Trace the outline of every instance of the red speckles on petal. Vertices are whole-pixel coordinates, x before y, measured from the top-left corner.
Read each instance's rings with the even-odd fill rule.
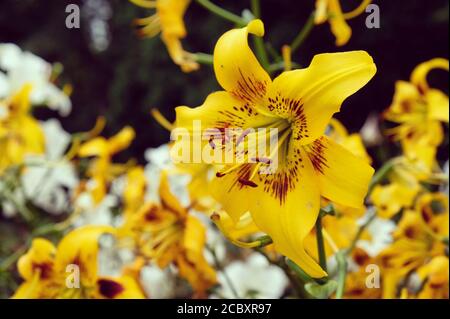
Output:
[[[309,134],[307,124],[307,120],[306,116],[304,112],[304,107],[303,103],[301,99],[294,99],[283,97],[281,93],[277,93],[274,97],[269,97],[268,99],[269,105],[266,107],[272,112],[280,116],[292,120],[293,138],[299,140],[305,137],[309,137]]]
[[[230,93],[240,100],[245,102],[250,105],[254,104],[256,100],[262,99],[266,93],[267,83],[262,81],[258,80],[254,77],[249,76],[245,77],[240,68],[239,70],[240,78],[237,82],[237,90]]]
[[[323,138],[319,138],[306,147],[308,155],[315,170],[323,175],[323,171],[324,167],[328,167],[326,157],[325,159],[324,153],[326,149],[326,146],[324,142]]]

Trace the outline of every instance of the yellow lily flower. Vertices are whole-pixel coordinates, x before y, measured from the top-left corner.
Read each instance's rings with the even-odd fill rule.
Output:
[[[42,154],[45,149],[45,139],[44,134],[38,122],[30,114],[30,94],[32,89],[31,85],[24,85],[20,91],[9,99],[0,102],[0,111],[6,114],[0,118],[0,173],[11,165],[16,165],[22,163],[26,155],[37,154]]]
[[[366,270],[367,265],[375,263],[375,260],[368,255],[364,250],[356,246],[351,257],[354,263],[357,265],[358,269],[347,274],[345,287],[344,298],[353,299],[377,299],[381,298],[381,289],[368,289],[366,282],[368,274]],[[382,285],[382,282],[379,283]]]
[[[109,139],[102,137],[96,137],[91,140],[86,142],[79,147],[78,154],[81,157],[95,157],[95,160],[88,170],[88,174],[92,179],[93,185],[92,193],[95,203],[99,203],[104,197],[106,193],[107,185],[114,177],[124,171],[124,165],[117,165],[112,163],[112,156],[128,147],[131,143],[135,136],[135,132],[133,128],[127,126],[118,133]]]
[[[375,288],[371,289],[367,288],[366,282],[368,274],[363,266],[357,271],[348,273],[346,279],[345,292],[343,297],[346,299],[380,299],[382,295],[381,293],[381,289],[377,289]]]
[[[183,19],[186,10],[190,3],[190,0],[131,0],[129,1],[141,7],[151,9],[156,9],[156,13],[148,17],[135,20],[135,24],[141,28],[139,32],[142,36],[149,37],[153,37],[160,33],[163,41],[166,46],[170,56],[175,63],[180,66],[183,72],[189,72],[197,70],[199,67],[192,54],[184,50],[181,43],[181,39],[185,38],[187,34]]]
[[[173,263],[177,266],[181,277],[185,278],[191,285],[199,296],[203,296],[207,289],[214,285],[217,281],[215,271],[207,262],[203,254],[206,238],[206,230],[201,221],[193,215],[189,213],[187,209],[181,206],[177,199],[170,191],[167,175],[163,174],[160,183],[160,205],[153,203],[147,203],[136,213],[128,216],[121,230],[121,235],[125,240],[130,237],[134,239],[136,247],[141,254],[156,263],[160,268],[164,268]]]
[[[351,37],[352,31],[346,20],[353,18],[363,13],[365,9],[371,2],[371,0],[363,0],[361,4],[356,9],[352,11],[347,13],[343,13],[341,7],[339,0],[316,0],[315,24],[321,24],[327,21],[330,23],[331,30],[334,35],[336,39],[336,45],[341,46],[345,45]]]
[[[438,237],[439,238],[443,239],[449,235],[449,206],[448,197],[443,193],[425,193],[418,197],[416,201],[415,210],[420,213],[425,225],[430,233]]]
[[[130,276],[124,276],[117,278],[99,276],[97,268],[98,240],[102,234],[114,234],[114,229],[107,226],[85,226],[72,231],[66,235],[56,248],[50,241],[40,238],[34,240],[28,252],[18,260],[18,271],[24,281],[14,294],[13,298],[38,298],[42,299],[57,298],[143,298],[143,294],[135,281]],[[79,280],[75,277],[69,279],[69,276],[79,274]],[[78,272],[74,272],[74,267],[78,267]]]
[[[132,168],[127,171],[127,178],[125,187],[123,192],[124,210],[125,215],[131,214],[135,212],[143,205],[144,201],[146,186],[147,181],[145,177],[144,170],[141,166],[137,166]]]
[[[334,113],[338,111],[342,102],[361,88],[372,78],[376,71],[372,58],[365,52],[361,51],[316,55],[307,69],[284,72],[273,81],[259,63],[248,45],[247,37],[249,33],[261,36],[265,33],[262,21],[254,20],[246,27],[226,32],[217,42],[214,52],[214,69],[218,82],[226,90],[210,94],[201,107],[193,109],[186,107],[176,107],[176,127],[189,131],[190,136],[202,136],[202,132],[195,131],[193,120],[200,120],[203,127],[214,128],[220,131],[232,127],[244,130],[255,128],[278,128],[279,137],[277,148],[282,156],[278,159],[278,168],[274,174],[260,174],[259,168],[275,158],[269,158],[256,163],[250,158],[243,164],[227,165],[217,173],[211,188],[217,199],[236,223],[244,213],[249,211],[256,225],[273,239],[276,249],[294,261],[313,277],[322,277],[327,275],[320,267],[304,250],[303,241],[314,225],[319,211],[320,195],[344,205],[358,207],[362,205],[373,170],[369,165],[323,134],[328,123]],[[191,142],[184,139],[177,142],[186,149]],[[205,147],[214,150],[214,144],[205,140]],[[227,136],[222,136],[220,140],[225,140]],[[346,174],[351,170],[354,174]]]
[[[413,158],[405,156],[401,156],[391,159],[392,164],[392,169],[388,174],[388,178],[391,183],[397,183],[412,190],[422,188],[421,181],[430,184],[439,184],[446,180],[447,178],[436,164],[434,155],[428,156],[436,152],[426,154],[430,148],[422,148],[415,151],[424,154],[417,158]],[[424,160],[426,156],[429,160]]]
[[[377,213],[379,217],[386,218],[391,218],[396,214],[403,208],[408,208],[412,206],[415,198],[418,193],[419,189],[406,186],[399,183],[392,183],[387,185],[376,185],[374,188],[370,197],[372,202],[377,209]]]
[[[423,299],[449,299],[449,260],[447,256],[437,256],[432,259],[427,265],[421,268],[418,272],[420,279],[425,282],[424,286],[418,295],[418,298]]]
[[[412,210],[406,210],[403,215],[393,235],[395,240],[393,244],[384,250],[377,257],[378,263],[383,269],[383,298],[393,298],[397,297],[398,285],[410,272],[420,270],[431,258],[444,255],[445,248],[445,244],[434,236],[430,234],[424,224],[420,213]]]
[[[400,81],[396,82],[396,89],[392,104],[384,113],[384,119],[401,124],[387,132],[397,141],[400,141],[405,155],[412,158],[419,158],[430,166],[434,163],[436,147],[440,145],[443,139],[443,129],[440,122],[449,123],[449,99],[443,92],[437,89],[430,88],[427,82],[426,77],[431,70],[438,68],[449,71],[449,63],[447,59],[437,58],[422,63],[416,67],[412,73],[410,82]]]

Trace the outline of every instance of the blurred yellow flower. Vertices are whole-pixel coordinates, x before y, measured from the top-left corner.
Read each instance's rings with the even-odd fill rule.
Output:
[[[97,299],[122,298],[143,298],[144,296],[136,282],[130,276],[123,276],[118,278],[99,276],[98,271],[98,261],[97,256],[99,248],[98,241],[100,236],[104,234],[114,234],[115,230],[111,227],[105,226],[85,226],[72,231],[65,236],[56,248],[50,241],[40,238],[34,239],[28,252],[18,260],[18,271],[24,281],[12,297],[21,299],[28,298],[50,299],[61,298],[93,298]],[[74,271],[72,267],[78,267],[78,271]]]
[[[33,118],[30,112],[30,93],[32,89],[31,85],[25,84],[19,92],[11,97],[4,100],[0,100],[0,175],[9,165],[16,165],[22,163],[26,155],[41,154],[45,151],[45,141],[44,134],[37,120]]]
[[[314,225],[320,208],[320,195],[342,204],[357,207],[362,205],[373,170],[369,165],[323,134],[328,123],[334,113],[338,111],[342,102],[366,84],[377,71],[371,57],[366,52],[360,51],[316,55],[308,68],[281,73],[273,82],[259,63],[248,45],[247,38],[249,33],[261,36],[265,33],[262,21],[254,20],[246,27],[226,32],[217,42],[214,52],[214,69],[218,82],[226,90],[210,94],[202,106],[196,108],[180,107],[176,109],[176,127],[185,129],[195,136],[202,132],[194,132],[193,120],[201,120],[204,127],[217,129],[222,132],[226,128],[234,127],[244,130],[255,128],[276,128],[279,135],[277,147],[279,151],[278,168],[274,174],[261,174],[259,170],[274,158],[251,164],[251,159],[234,165],[227,165],[217,173],[210,190],[236,223],[249,210],[256,225],[272,238],[277,250],[294,261],[314,278],[327,275],[320,267],[304,250],[303,241]],[[212,144],[205,141],[205,147],[215,148]],[[354,172],[349,176],[348,171]]]
[[[449,123],[449,101],[448,96],[438,89],[430,88],[426,79],[429,72],[434,69],[438,69],[449,70],[449,63],[447,59],[437,58],[422,63],[415,68],[411,75],[410,82],[400,81],[396,82],[396,89],[392,104],[384,113],[384,119],[401,124],[387,132],[397,141],[400,141],[405,155],[412,158],[419,158],[430,166],[434,161],[436,147],[440,145],[443,139],[443,129],[440,122]]]
[[[368,154],[361,136],[360,134],[356,133],[349,134],[346,128],[341,122],[334,118],[332,118],[329,125],[330,129],[329,133],[327,134],[329,137],[355,155],[365,159],[367,163],[371,164],[372,160]]]
[[[352,31],[346,20],[353,18],[363,13],[365,9],[371,2],[371,0],[363,0],[361,4],[356,9],[352,11],[347,13],[343,13],[341,7],[339,0],[316,0],[315,24],[321,24],[327,21],[330,23],[331,30],[334,35],[336,39],[336,45],[341,46],[345,45],[351,37]]]
[[[141,166],[137,166],[129,169],[126,174],[126,184],[123,192],[124,210],[124,216],[134,213],[143,205],[144,201],[146,186],[147,181],[145,177],[144,170]]]
[[[442,239],[448,238],[449,234],[449,200],[447,195],[443,193],[426,193],[417,198],[416,203],[415,210],[420,213],[425,224],[429,232],[438,238]]]
[[[370,199],[377,209],[377,213],[379,217],[386,218],[390,218],[399,212],[403,208],[408,208],[412,206],[415,198],[418,193],[419,189],[406,186],[399,183],[393,183],[386,185],[376,185],[373,190]]]
[[[346,280],[344,297],[350,299],[378,299],[382,296],[381,289],[377,288],[367,288],[367,281],[369,273],[366,271],[366,267],[371,264],[375,264],[377,262],[373,258],[368,255],[364,250],[356,246],[351,256],[350,255],[351,259],[358,268],[354,271],[348,272]]]
[[[203,253],[206,240],[206,230],[202,222],[181,205],[175,196],[171,193],[167,176],[164,172],[161,178],[159,192],[161,204],[149,203],[142,206],[140,210],[133,214],[128,215],[120,232],[125,240],[130,237],[134,239],[136,247],[141,254],[154,262],[161,268],[167,267],[170,263],[174,263],[178,268],[180,276],[186,279],[200,296],[204,295],[207,289],[216,283],[216,275],[214,270],[207,262]]]
[[[428,230],[425,226],[420,212],[412,210],[405,210],[399,223],[397,228],[394,232],[394,243],[381,252],[377,259],[377,263],[383,268],[383,298],[396,298],[400,282],[412,271],[417,271],[420,273],[422,267],[426,265],[432,258],[444,255],[446,245],[432,234]],[[432,218],[427,223],[432,223]]]
[[[419,278],[425,283],[424,286],[418,295],[418,298],[423,299],[449,299],[449,258],[446,256],[437,256],[432,259],[427,265],[421,268],[418,272]]]
[[[149,37],[153,37],[160,33],[163,41],[173,61],[185,72],[196,71],[199,67],[192,54],[184,50],[181,43],[181,39],[185,38],[187,34],[183,19],[186,10],[190,3],[190,0],[131,0],[129,1],[141,7],[151,9],[156,9],[156,13],[148,17],[135,20],[135,24],[141,28],[139,31],[142,36]]]
[[[125,171],[125,165],[117,164],[112,163],[112,156],[117,153],[127,148],[131,143],[135,136],[135,132],[133,128],[127,126],[114,136],[108,139],[101,137],[96,137],[88,141],[81,145],[78,151],[78,155],[81,157],[95,157],[95,159],[89,168],[88,173],[95,185],[92,190],[92,196],[96,204],[100,202],[104,197],[106,193],[107,184],[115,177]]]

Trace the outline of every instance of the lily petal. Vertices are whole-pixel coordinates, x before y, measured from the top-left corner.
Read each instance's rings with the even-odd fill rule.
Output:
[[[129,126],[126,126],[118,133],[109,139],[108,144],[108,146],[109,154],[113,154],[117,153],[122,150],[126,149],[131,143],[135,136],[135,132],[133,128]]]
[[[252,104],[253,103],[261,102],[266,92],[267,87],[272,81],[267,73],[262,67],[248,45],[248,34],[250,33],[259,36],[263,36],[264,32],[264,26],[261,20],[252,20],[247,27],[239,29],[234,29],[227,32],[219,39],[214,50],[214,68],[217,79],[219,83],[224,89],[240,99],[243,102]]]
[[[72,231],[61,240],[57,248],[57,252],[55,262],[55,267],[58,272],[65,273],[68,265],[73,264],[77,265],[80,269],[82,281],[88,284],[93,284],[97,276],[97,255],[99,248],[98,240],[100,236],[107,233],[112,234],[115,232],[114,228],[109,226],[98,226],[90,225],[78,228]]]
[[[107,154],[108,148],[107,142],[105,138],[101,137],[97,137],[83,144],[79,149],[79,156],[83,157],[98,156],[102,156],[106,154]]]
[[[53,265],[54,259],[56,252],[56,248],[49,240],[38,238],[33,240],[31,247],[27,253],[21,257],[18,261],[18,270],[22,278],[26,280],[31,280],[37,271],[41,272],[39,275],[42,279],[50,275],[49,272],[53,271]]]
[[[294,129],[294,136],[304,145],[312,142],[322,135],[333,114],[339,111],[341,105],[345,99],[359,90],[376,74],[376,67],[371,56],[366,51],[352,51],[350,52],[320,54],[315,56],[308,68],[283,73],[275,79],[268,93],[271,111],[287,118],[293,116],[298,123]]]
[[[417,86],[423,91],[429,90],[429,86],[427,80],[427,76],[430,71],[434,69],[441,69],[449,72],[449,60],[442,58],[435,58],[428,61],[422,63],[417,66],[413,71],[411,75],[411,82]]]
[[[439,90],[433,89],[429,89],[426,93],[425,98],[428,102],[428,106],[429,118],[432,119],[442,121],[448,123],[449,121],[449,100],[448,96]]]
[[[371,178],[375,170],[362,158],[354,155],[343,147],[326,136],[322,136],[310,145],[307,146],[309,156],[317,173],[321,192],[322,195],[330,200],[343,205],[357,208],[362,206],[368,187]]]
[[[274,243],[275,249],[292,260],[311,276],[318,278],[326,275],[317,262],[306,253],[303,244],[305,238],[313,227],[319,211],[319,191],[313,167],[306,153],[301,148],[289,150],[298,154],[299,161],[296,165],[282,167],[274,174],[263,175],[257,174],[254,179],[254,185],[250,186],[238,182],[254,168],[254,164],[243,165],[241,169],[214,180],[212,190],[218,201],[222,203],[225,210],[236,223],[243,214],[249,211],[257,227],[271,237]]]
[[[336,39],[336,45],[341,46],[345,45],[351,37],[352,33],[351,29],[345,20],[340,4],[338,0],[329,0],[329,14],[331,15],[329,19],[331,30],[334,35]]]

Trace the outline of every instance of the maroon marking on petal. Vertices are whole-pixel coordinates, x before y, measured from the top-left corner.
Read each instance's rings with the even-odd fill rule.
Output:
[[[215,149],[216,146],[214,142],[213,143],[213,139],[212,136],[209,140],[209,142],[208,142],[211,148],[214,149]]]
[[[119,283],[115,281],[107,279],[99,279],[97,282],[99,289],[100,293],[107,298],[113,298],[119,294],[124,291],[124,287]]]
[[[156,206],[152,206],[145,214],[144,216],[145,220],[150,222],[158,220],[157,211],[158,210]]]
[[[232,95],[244,102],[252,104],[257,100],[263,98],[266,92],[267,83],[260,81],[253,77],[245,77],[241,69],[238,69],[241,78],[237,82],[237,89],[232,92]]]
[[[53,268],[53,264],[49,262],[44,262],[40,263],[32,263],[32,267],[33,271],[38,270],[40,271],[40,278],[43,279],[47,279],[51,277],[51,275]]]
[[[257,184],[252,181],[243,179],[241,178],[239,178],[238,181],[242,184],[246,186],[249,186],[254,188],[258,186]]]
[[[326,158],[324,157],[324,153],[326,149],[326,147],[324,144],[323,138],[319,138],[309,145],[308,150],[308,154],[310,159],[313,166],[316,171],[322,174],[324,173],[323,168],[328,167]]]

